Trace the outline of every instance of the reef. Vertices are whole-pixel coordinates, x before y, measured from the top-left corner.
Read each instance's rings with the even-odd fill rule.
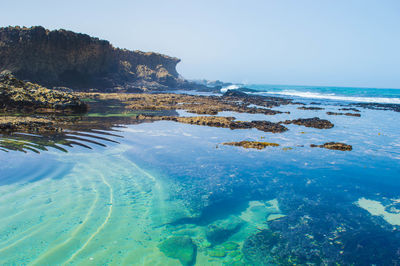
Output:
[[[310,147],[316,147],[328,149],[333,150],[350,151],[352,150],[352,146],[347,144],[336,142],[329,142],[322,145],[319,145],[311,144]]]
[[[107,41],[92,37],[88,35],[65,30],[48,30],[40,26],[30,28],[20,27],[8,27],[0,28],[0,72],[4,71],[12,73],[18,78],[52,87],[67,87],[79,89],[89,88],[104,89],[111,88],[115,90],[132,91],[142,91],[148,89],[156,89],[199,86],[181,79],[176,69],[176,65],[180,62],[180,59],[152,52],[131,51],[114,47]]]
[[[311,107],[301,106],[303,107],[299,107],[296,109],[303,110],[324,110],[324,108],[318,107]]]
[[[275,133],[281,133],[289,130],[284,126],[279,123],[275,123],[267,121],[235,121],[234,117],[205,116],[186,117],[170,116],[160,116],[142,115],[138,115],[137,118],[139,120],[149,120],[156,121],[165,120],[178,122],[187,124],[207,126],[214,127],[219,127],[232,129],[248,129],[255,128],[261,131]]]
[[[79,113],[86,112],[87,108],[87,105],[71,93],[48,89],[37,84],[22,81],[9,74],[4,75],[0,75],[0,109],[2,112],[39,113],[55,113],[59,112],[68,113]]]
[[[353,103],[352,106],[360,107],[368,109],[379,110],[388,110],[398,112],[400,112],[400,104],[392,104],[374,103]]]
[[[276,246],[280,239],[279,234],[267,229],[264,229],[246,239],[243,246],[242,251],[243,252],[245,261],[253,265],[273,265],[275,261],[271,254],[274,250],[273,248]]]
[[[357,113],[349,113],[333,112],[328,112],[325,114],[330,115],[343,115],[348,116],[361,117],[361,115]]]
[[[234,216],[232,216],[231,219],[222,220],[216,221],[213,223],[208,225],[206,232],[206,236],[208,241],[213,245],[217,245],[222,243],[226,241],[231,236],[235,233],[238,232],[243,225],[245,223],[241,219]]]
[[[239,142],[228,142],[222,143],[223,145],[238,146],[248,149],[250,148],[254,149],[258,149],[260,150],[270,146],[275,147],[279,146],[279,144],[275,143],[264,142],[254,141],[241,141]]]
[[[182,264],[186,266],[194,265],[196,258],[197,248],[190,237],[186,236],[174,236],[165,240],[158,246],[160,250],[167,256],[179,260]]]
[[[320,129],[329,129],[335,126],[329,121],[324,119],[317,118],[319,117],[316,117],[312,118],[301,119],[291,120],[287,120],[281,123],[288,124],[292,124],[301,125],[306,127],[310,127]]]
[[[338,110],[343,111],[348,111],[359,112],[361,111],[355,108],[341,108]]]

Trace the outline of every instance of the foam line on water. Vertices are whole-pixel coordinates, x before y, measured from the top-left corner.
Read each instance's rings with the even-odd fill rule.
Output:
[[[344,96],[333,94],[325,94],[314,92],[307,91],[303,92],[304,91],[288,90],[282,91],[257,92],[257,94],[272,94],[301,97],[303,98],[322,99],[334,100],[345,101],[358,102],[373,103],[396,104],[400,104],[400,98],[394,98],[376,97]]]

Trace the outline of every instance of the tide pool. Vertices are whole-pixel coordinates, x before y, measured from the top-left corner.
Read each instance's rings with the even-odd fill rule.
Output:
[[[40,153],[11,151],[0,153],[0,265],[260,265],[310,262],[316,264],[338,262],[358,265],[381,264],[400,261],[397,252],[400,243],[399,226],[390,220],[400,208],[396,200],[400,197],[400,141],[399,112],[361,109],[361,117],[329,116],[325,111],[336,111],[344,107],[322,102],[323,111],[298,110],[296,105],[283,106],[276,109],[292,113],[272,116],[256,114],[219,113],[224,116],[231,115],[242,121],[255,120],[279,121],[317,116],[331,121],[335,126],[331,129],[318,129],[288,124],[289,132],[272,134],[252,129],[234,130],[182,124],[170,121],[163,121],[118,127],[108,138],[116,142],[86,137],[104,145],[88,144],[91,149],[76,145],[66,147],[67,153],[50,147]],[[279,143],[280,147],[268,147],[262,150],[247,149],[222,145],[222,142],[253,140]],[[330,141],[344,142],[353,146],[353,150],[348,152],[311,148],[309,144],[322,144]],[[381,215],[359,205],[367,200],[380,203]],[[171,252],[175,246],[186,252],[178,254]],[[373,250],[377,256],[367,256]]]

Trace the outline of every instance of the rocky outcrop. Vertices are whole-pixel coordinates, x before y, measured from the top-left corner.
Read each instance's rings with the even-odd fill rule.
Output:
[[[282,123],[287,124],[292,124],[301,125],[307,127],[311,127],[319,129],[328,129],[333,127],[334,126],[330,121],[323,119],[317,118],[319,117],[313,117],[315,118],[310,118],[302,119],[302,118],[294,120],[287,120]]]
[[[276,147],[280,145],[276,143],[263,142],[255,141],[241,141],[239,142],[227,142],[222,144],[224,145],[237,146],[242,147],[247,149],[251,148],[254,149],[258,149],[260,150],[265,148],[269,146]]]
[[[131,51],[114,47],[107,41],[91,37],[87,35],[64,30],[58,30],[50,31],[42,27],[38,26],[29,28],[13,27],[0,28],[0,72],[5,71],[13,73],[18,78],[49,86],[63,86],[75,88],[109,88],[122,87],[126,89],[151,88],[158,88],[175,87],[186,82],[178,78],[176,66],[180,59],[152,52]]]
[[[324,110],[324,108],[318,107],[314,107],[310,106],[312,107],[303,106],[302,107],[298,107],[297,109],[302,110]]]
[[[352,150],[352,146],[347,144],[336,142],[330,142],[322,145],[319,145],[311,144],[310,147],[316,147],[328,149],[333,150],[347,151],[351,151]]]
[[[342,115],[349,116],[360,117],[362,116],[358,113],[349,113],[333,112],[328,112],[325,114],[330,115]]]
[[[87,108],[86,104],[81,101],[75,96],[70,93],[53,90],[48,89],[39,85],[28,82],[24,82],[17,79],[11,75],[0,75],[0,110],[4,112],[42,113],[55,112],[80,113],[85,112]]]
[[[147,120],[158,121],[162,120],[173,121],[181,123],[213,127],[229,128],[233,130],[236,129],[248,129],[255,128],[261,131],[275,133],[281,133],[287,131],[288,129],[279,123],[275,123],[267,121],[233,121],[236,119],[233,117],[205,116],[188,117],[166,116],[154,116],[138,115],[136,119],[143,120]]]

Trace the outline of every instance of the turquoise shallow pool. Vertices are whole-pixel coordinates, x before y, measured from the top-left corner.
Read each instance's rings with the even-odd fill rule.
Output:
[[[298,110],[296,105],[278,108],[292,113],[273,116],[225,113],[219,115],[233,115],[239,120],[265,120],[275,121],[316,116],[330,120],[335,124],[335,128],[323,130],[288,124],[289,132],[274,134],[253,130],[234,130],[182,124],[169,121],[126,125],[106,138],[119,143],[84,136],[106,146],[86,142],[91,149],[80,146],[64,147],[68,152],[48,147],[48,151],[23,153],[15,151],[0,152],[0,265],[7,265],[257,265],[303,263],[325,264],[338,263],[361,265],[389,265],[400,261],[400,113],[360,108],[362,117],[328,116],[325,111],[336,111],[342,107],[323,101],[324,111]],[[263,150],[253,150],[221,145],[224,141],[259,140],[278,143],[280,147],[268,147]],[[344,142],[353,146],[353,150],[349,152],[310,148],[310,144],[322,144],[330,141]]]

